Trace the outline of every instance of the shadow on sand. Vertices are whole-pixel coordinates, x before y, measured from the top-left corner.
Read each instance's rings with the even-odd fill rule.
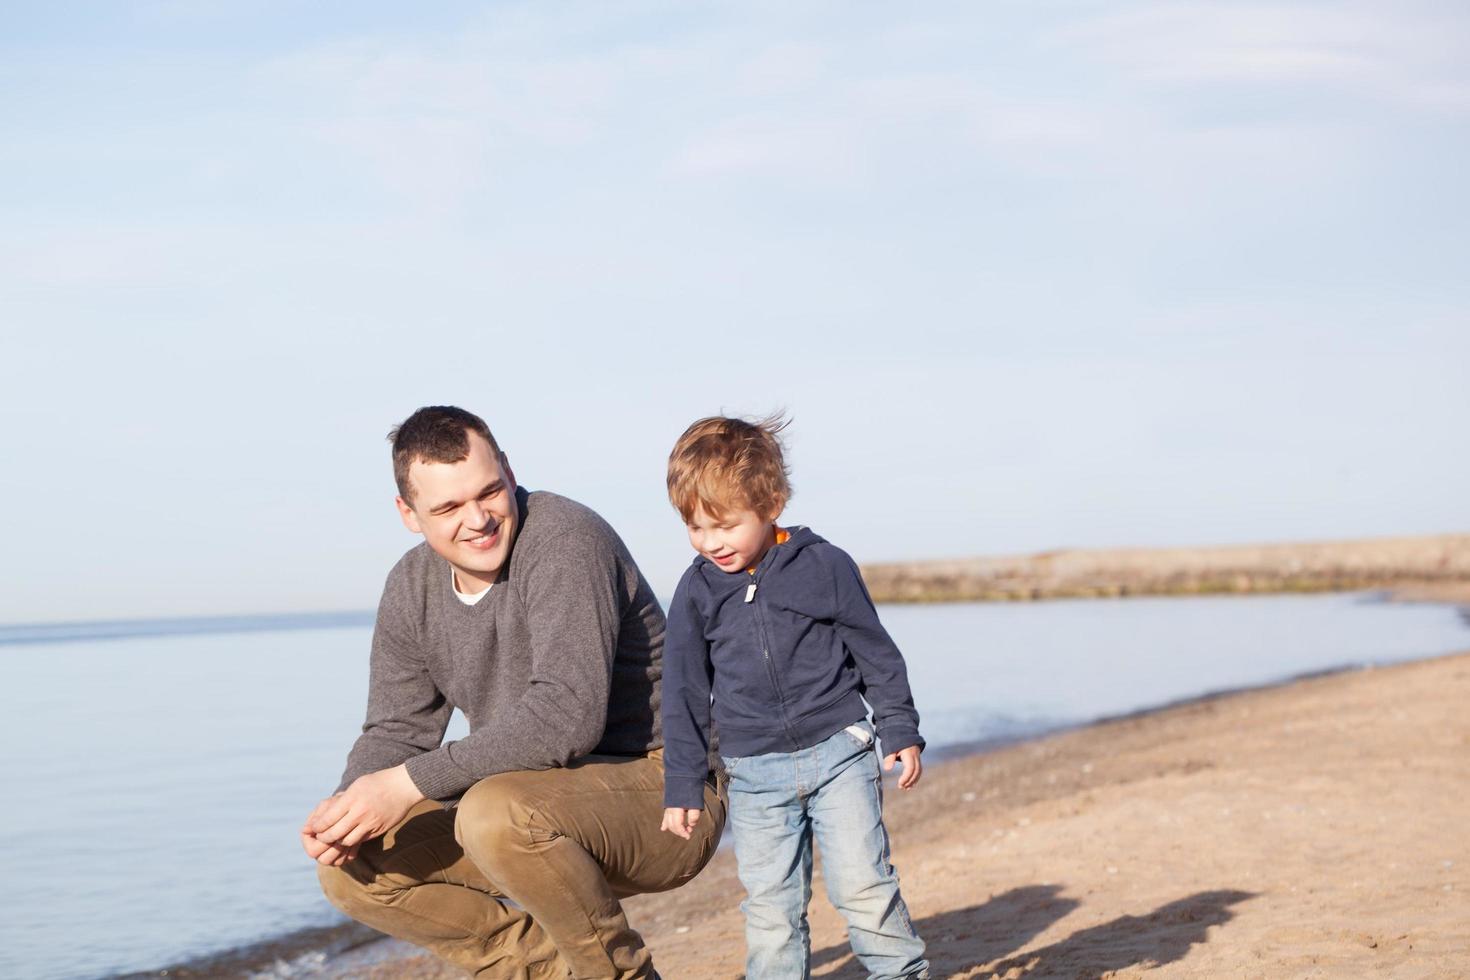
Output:
[[[1071,980],[1091,980],[1130,966],[1156,966],[1182,959],[1194,945],[1205,942],[1207,930],[1233,919],[1230,907],[1253,897],[1253,893],[1235,890],[1211,890],[1182,898],[1141,916],[1124,916],[1078,931],[1054,944],[1018,954],[1014,952],[1081,904],[1062,895],[1059,885],[1019,887],[975,906],[938,914],[916,922],[916,928],[926,941],[935,979],[987,966],[984,977],[1027,978],[1067,977]],[[867,974],[844,943],[813,952],[813,970],[840,961],[842,966],[827,975],[832,980],[862,980]]]

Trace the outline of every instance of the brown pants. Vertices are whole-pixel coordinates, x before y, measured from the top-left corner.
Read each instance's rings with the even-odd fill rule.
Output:
[[[427,800],[385,836],[363,846],[356,859],[339,868],[318,869],[325,895],[347,915],[390,935],[419,945],[481,977],[531,980],[653,977],[652,959],[640,936],[630,927],[618,900],[622,896],[673,889],[695,877],[711,857],[726,817],[726,797],[710,784],[705,791],[705,812],[690,842],[659,830],[663,810],[661,749],[646,757],[591,756],[563,769],[506,773],[486,778],[471,788],[454,811]]]

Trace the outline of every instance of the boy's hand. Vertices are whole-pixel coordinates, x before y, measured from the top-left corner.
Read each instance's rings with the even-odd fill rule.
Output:
[[[885,756],[883,762],[884,771],[892,771],[896,762],[902,763],[903,772],[897,783],[900,789],[907,790],[917,784],[922,774],[921,749],[917,746],[911,746]]]
[[[699,820],[702,811],[698,809],[671,807],[665,810],[660,830],[671,832],[687,840],[691,838],[691,832]]]

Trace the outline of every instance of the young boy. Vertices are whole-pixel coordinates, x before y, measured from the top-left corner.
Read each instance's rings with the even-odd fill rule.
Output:
[[[673,449],[668,468],[669,499],[684,518],[696,558],[679,583],[669,612],[663,659],[662,703],[666,810],[661,828],[688,839],[703,806],[712,712],[729,784],[729,806],[740,879],[746,889],[747,976],[752,980],[786,980],[810,976],[810,942],[806,912],[811,886],[813,837],[821,851],[828,896],[847,921],[852,948],[874,980],[928,977],[928,964],[900,893],[881,813],[881,782],[865,700],[872,706],[886,770],[901,762],[900,788],[909,789],[920,780],[922,740],[902,657],[883,628],[852,558],[805,527],[776,527],[791,491],[778,434],[786,423],[777,417],[754,423],[715,416],[690,425]]]

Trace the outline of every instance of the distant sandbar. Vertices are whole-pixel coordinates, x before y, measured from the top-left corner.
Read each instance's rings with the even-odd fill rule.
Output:
[[[1470,603],[1470,533],[1325,542],[1157,549],[1068,549],[1021,556],[867,564],[861,570],[876,602],[1006,601],[1057,598],[1268,593],[1331,592],[1384,589],[1408,599]]]

